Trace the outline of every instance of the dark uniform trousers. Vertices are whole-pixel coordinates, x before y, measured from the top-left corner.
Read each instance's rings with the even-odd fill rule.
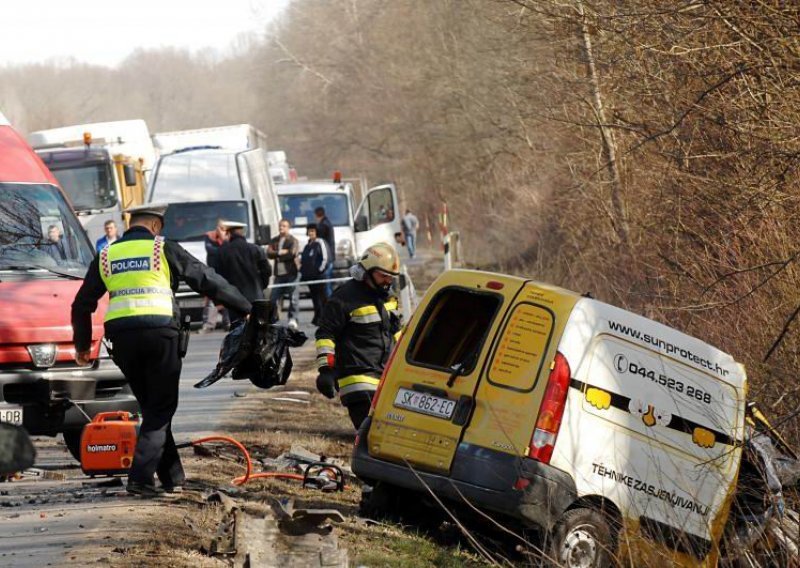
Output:
[[[179,381],[182,365],[178,352],[178,331],[171,328],[162,327],[149,329],[135,329],[117,332],[110,339],[113,344],[113,359],[126,377],[141,408],[142,418],[132,466],[129,473],[129,481],[151,485],[155,473],[163,486],[174,486],[183,484],[185,475],[171,430],[171,422],[178,404]]]
[[[358,431],[361,425],[368,415],[371,407],[373,393],[369,391],[364,398],[352,402],[346,407],[355,429]]]

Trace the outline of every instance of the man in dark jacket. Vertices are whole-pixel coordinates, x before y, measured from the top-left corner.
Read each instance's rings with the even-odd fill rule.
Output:
[[[130,228],[122,238],[103,248],[90,265],[83,283],[72,304],[72,323],[76,362],[83,367],[89,363],[92,334],[91,314],[97,309],[98,300],[108,292],[111,299],[105,315],[105,335],[112,343],[112,357],[127,379],[140,405],[143,416],[127,486],[129,492],[151,498],[158,494],[153,477],[157,475],[165,491],[178,491],[186,479],[171,431],[171,420],[177,408],[179,379],[182,365],[179,350],[179,310],[173,294],[182,280],[195,291],[240,312],[249,313],[252,305],[234,287],[175,243],[160,238],[166,206],[150,204],[130,209]]]
[[[279,221],[279,235],[272,239],[267,250],[267,257],[274,261],[273,270],[274,277],[273,285],[288,284],[296,283],[298,275],[297,258],[299,243],[290,233],[291,223],[285,218]],[[272,303],[279,306],[284,297],[289,297],[288,325],[297,328],[297,314],[299,307],[299,291],[298,286],[293,286],[271,288],[270,299]]]
[[[328,263],[327,245],[317,237],[317,228],[315,224],[308,224],[307,229],[308,242],[303,250],[301,260],[301,280],[306,282],[322,279]],[[312,325],[318,325],[325,302],[325,284],[309,284],[309,289],[314,311]]]
[[[334,231],[333,225],[326,215],[325,208],[320,206],[315,209],[315,215],[317,222],[317,237],[326,243],[328,247],[329,262],[324,273],[324,279],[332,279],[333,273],[336,249]],[[333,289],[332,283],[328,282],[325,286],[325,293],[327,299],[331,296]]]
[[[229,233],[229,240],[220,247],[219,256],[217,262],[217,269],[220,275],[237,288],[248,301],[264,299],[264,290],[268,285],[271,274],[271,270],[265,254],[262,248],[247,241],[244,235],[245,223],[230,221],[223,221],[223,225]],[[231,313],[232,324],[244,318],[248,313],[233,309]]]
[[[216,228],[212,231],[206,232],[204,240],[204,245],[206,253],[206,264],[212,268],[217,269],[217,263],[220,247],[227,241],[228,237],[227,232],[222,225],[222,219],[217,219]],[[218,309],[221,311],[223,318],[223,325],[226,329],[229,325],[229,315],[224,308],[219,308],[208,298],[205,298],[202,320],[203,324],[201,329],[201,333],[209,332],[214,330],[216,326],[217,314]]]
[[[379,243],[369,247],[351,272],[353,279],[340,286],[326,302],[316,335],[316,350],[318,371],[317,388],[325,397],[334,398],[335,390],[339,392],[341,402],[347,409],[354,426],[357,430],[368,414],[373,396],[386,363],[399,333],[401,325],[397,298],[390,295],[390,288],[394,277],[399,274],[399,261],[397,253],[388,243]]]

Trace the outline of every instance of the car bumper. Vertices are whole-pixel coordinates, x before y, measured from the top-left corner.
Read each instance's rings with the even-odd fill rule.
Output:
[[[90,368],[54,368],[43,370],[9,369],[0,371],[0,408],[23,407],[23,425],[31,435],[55,435],[65,430],[81,428],[86,422],[86,416],[67,401],[72,401],[91,417],[100,412],[120,410],[138,412],[139,406],[124,376],[109,357],[97,360]]]
[[[438,496],[457,502],[467,500],[476,507],[513,517],[544,530],[550,530],[557,520],[577,497],[574,481],[568,474],[536,461],[466,444],[460,444],[449,476],[413,470],[405,465],[390,462],[370,457],[366,440],[372,418],[368,418],[361,426],[352,461],[353,472],[366,483],[383,482],[408,489],[424,492],[431,490]]]

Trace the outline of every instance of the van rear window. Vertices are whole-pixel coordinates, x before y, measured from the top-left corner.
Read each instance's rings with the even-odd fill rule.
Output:
[[[479,353],[489,331],[493,319],[501,304],[501,299],[497,295],[458,288],[446,288],[439,292],[428,306],[411,342],[408,359],[411,363],[448,371],[458,364],[466,365],[461,373],[468,374],[474,369]]]

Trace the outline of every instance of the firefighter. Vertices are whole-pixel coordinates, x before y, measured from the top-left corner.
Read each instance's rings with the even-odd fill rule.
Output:
[[[92,332],[91,314],[96,310],[99,299],[108,291],[110,299],[105,316],[105,334],[112,344],[112,357],[127,379],[141,408],[142,421],[127,485],[128,492],[151,498],[162,492],[180,492],[185,476],[171,431],[171,422],[178,405],[178,388],[182,362],[178,307],[173,294],[183,280],[195,291],[238,312],[249,313],[251,306],[248,300],[214,271],[194,258],[179,245],[159,237],[164,221],[165,205],[150,204],[129,209],[131,226],[122,238],[105,247],[92,262],[72,305],[72,323],[76,362],[83,367],[89,363]],[[154,475],[160,480],[162,488],[155,488]]]
[[[368,248],[357,264],[351,270],[352,279],[334,291],[324,308],[316,335],[316,351],[319,374],[316,382],[317,388],[325,397],[333,398],[337,390],[342,404],[347,408],[354,426],[357,430],[367,415],[383,369],[393,348],[401,326],[397,298],[390,293],[393,278],[399,275],[399,260],[397,252],[389,243],[378,243]]]

